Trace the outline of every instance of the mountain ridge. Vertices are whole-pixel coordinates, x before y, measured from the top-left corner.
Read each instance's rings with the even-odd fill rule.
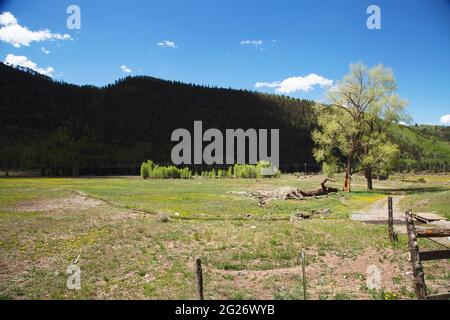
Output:
[[[303,171],[305,167],[299,163],[309,163],[309,170],[319,170],[311,153],[314,146],[310,132],[318,126],[313,101],[243,90],[202,86],[144,76],[127,77],[102,87],[86,85],[81,86],[55,81],[48,77],[26,70],[20,70],[0,63],[0,167],[18,169],[23,168],[46,169],[65,174],[137,174],[139,169],[135,166],[148,158],[158,162],[170,162],[170,150],[176,143],[170,141],[171,132],[178,128],[192,129],[195,120],[202,120],[204,128],[231,129],[280,129],[280,160],[286,171]],[[433,129],[406,127],[397,125],[388,131],[393,141],[399,142],[402,155],[396,170],[444,170],[450,166],[450,147],[447,128]],[[129,168],[119,166],[129,164]]]

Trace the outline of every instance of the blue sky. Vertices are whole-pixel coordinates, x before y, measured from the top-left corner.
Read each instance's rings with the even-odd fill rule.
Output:
[[[69,83],[105,85],[127,75],[148,75],[165,79],[215,86],[274,92],[275,88],[254,86],[259,82],[272,83],[293,77],[306,77],[312,73],[321,79],[336,81],[347,72],[350,63],[360,60],[370,66],[381,63],[394,69],[400,95],[409,101],[408,112],[418,123],[438,124],[442,116],[450,114],[450,0],[371,1],[357,0],[328,1],[196,0],[125,1],[87,0],[82,1],[70,0],[0,0],[0,12],[10,12],[21,26],[33,32],[48,29],[53,38],[15,46],[9,41],[0,41],[0,58],[3,62],[8,55],[24,56],[41,70]],[[73,4],[81,8],[81,30],[69,30],[66,26],[66,8]],[[376,3],[381,9],[381,30],[370,30],[366,27],[367,7]],[[323,98],[324,88],[316,85],[307,89],[287,92],[294,97],[319,100]],[[71,40],[60,39],[67,33]]]

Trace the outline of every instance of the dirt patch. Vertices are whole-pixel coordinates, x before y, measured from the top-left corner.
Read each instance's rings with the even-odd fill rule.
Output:
[[[368,266],[376,266],[380,272],[381,278],[381,289],[389,290],[398,294],[403,290],[413,291],[413,280],[407,254],[400,255],[391,250],[378,251],[374,249],[368,249],[362,254],[353,258],[344,258],[331,252],[319,257],[306,266],[307,286],[307,294],[309,299],[319,299],[324,298],[333,299],[339,294],[358,299],[371,299],[370,293],[366,287]],[[296,266],[289,268],[285,268],[265,270],[246,270],[236,271],[204,268],[209,272],[214,272],[218,277],[231,279],[233,287],[250,292],[259,299],[273,299],[277,293],[290,294],[289,298],[302,299],[302,293],[301,282],[302,272],[301,266]],[[447,283],[442,281],[434,282],[430,281],[426,284],[439,291],[445,292]],[[448,270],[448,265],[443,264],[440,270]],[[272,278],[272,284],[269,283]]]
[[[40,199],[23,202],[18,203],[11,208],[8,208],[14,211],[29,212],[42,212],[58,210],[77,210],[77,211],[90,209],[99,206],[106,204],[103,201],[79,194],[75,194],[68,197],[55,199]]]

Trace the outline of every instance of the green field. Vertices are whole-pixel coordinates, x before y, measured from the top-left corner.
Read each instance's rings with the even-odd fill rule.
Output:
[[[401,299],[414,299],[411,270],[408,260],[406,238],[403,234],[396,245],[389,244],[386,226],[357,222],[349,219],[350,213],[359,212],[392,194],[402,194],[401,209],[416,208],[450,217],[450,175],[395,177],[387,181],[375,181],[375,191],[367,192],[363,178],[356,178],[353,193],[342,193],[300,201],[275,199],[262,208],[256,199],[240,194],[241,192],[287,186],[308,190],[318,189],[321,177],[316,176],[300,179],[292,175],[284,175],[278,179],[250,180],[238,179],[147,180],[135,178],[6,178],[0,180],[0,297],[4,299],[195,299],[194,257],[201,256],[204,268],[205,299],[303,299],[301,266],[298,258],[300,250],[306,251],[308,299],[382,299],[396,294]],[[446,292],[450,284],[450,268],[447,260],[425,263],[426,282],[431,293]],[[70,290],[66,288],[67,268],[78,256],[81,273],[81,290]],[[366,288],[366,268],[373,264],[381,268],[383,289],[373,291]],[[296,210],[311,212],[329,209],[329,214],[317,214],[306,220],[290,220]],[[419,243],[422,248],[440,248],[437,244],[424,240]]]

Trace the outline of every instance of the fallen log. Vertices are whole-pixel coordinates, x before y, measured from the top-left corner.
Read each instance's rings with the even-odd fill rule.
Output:
[[[306,192],[299,190],[297,191],[304,197],[314,197],[319,196],[326,195],[330,193],[337,193],[338,191],[338,189],[336,188],[328,187],[325,185],[328,181],[335,182],[334,180],[327,178],[326,178],[322,180],[321,185],[321,189],[313,190],[315,191],[310,191]]]
[[[429,237],[427,238],[440,237],[450,237],[450,229],[435,228],[429,229],[418,229],[420,228],[416,229],[417,236],[418,238],[422,238]]]

